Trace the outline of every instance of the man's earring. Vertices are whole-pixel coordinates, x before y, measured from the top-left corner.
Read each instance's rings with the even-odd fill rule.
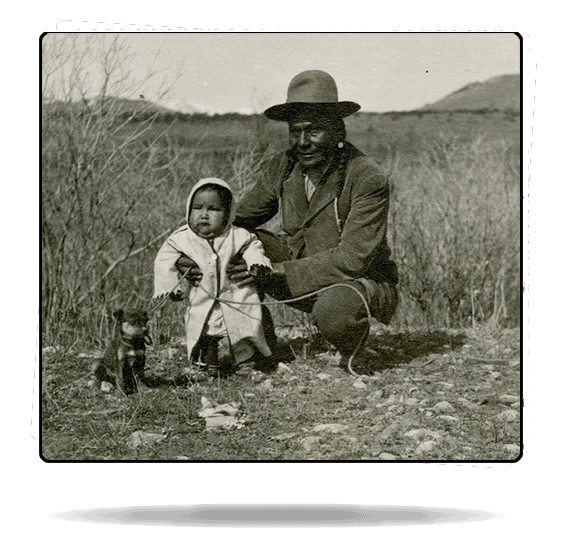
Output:
[[[344,143],[342,142],[338,142],[337,146],[340,150],[341,149],[344,147]]]

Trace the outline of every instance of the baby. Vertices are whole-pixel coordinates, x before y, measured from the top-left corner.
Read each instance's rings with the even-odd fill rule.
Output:
[[[232,354],[241,374],[249,373],[252,368],[251,360],[256,348],[265,358],[272,355],[264,336],[260,301],[256,288],[252,285],[238,286],[229,280],[225,269],[233,255],[241,255],[248,266],[259,265],[271,268],[271,263],[265,255],[262,244],[254,234],[232,225],[235,215],[233,192],[226,182],[217,178],[201,179],[193,188],[187,202],[187,224],[174,232],[166,241],[157,254],[154,267],[155,275],[154,298],[167,295],[177,300],[181,295],[188,300],[185,322],[189,361],[201,361],[212,375],[216,375],[218,370],[218,346]],[[176,262],[181,255],[185,255],[194,261],[202,271],[202,278],[196,286],[183,282],[179,286]]]

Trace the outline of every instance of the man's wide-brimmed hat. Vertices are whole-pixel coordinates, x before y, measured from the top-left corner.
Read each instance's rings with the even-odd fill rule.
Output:
[[[332,76],[321,70],[309,70],[296,75],[289,84],[286,103],[270,107],[264,112],[265,116],[271,119],[281,121],[289,121],[297,115],[306,112],[314,112],[347,117],[360,109],[360,105],[354,102],[346,101],[338,101],[338,93],[336,83]]]

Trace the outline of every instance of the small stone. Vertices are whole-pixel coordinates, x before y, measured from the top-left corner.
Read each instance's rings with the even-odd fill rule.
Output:
[[[398,429],[398,425],[397,423],[393,423],[385,428],[381,433],[380,436],[381,440],[386,440],[392,436],[397,430]]]
[[[520,365],[520,361],[518,360],[512,360],[509,362],[509,366],[512,367],[512,368]]]
[[[48,346],[43,348],[42,349],[42,355],[51,355],[57,352],[57,348],[53,346]]]
[[[264,381],[258,386],[261,390],[266,391],[270,391],[274,389],[273,384],[271,379],[268,379]]]
[[[287,365],[283,363],[279,363],[277,369],[277,371],[281,374],[293,374],[293,372]]]
[[[510,454],[512,454],[515,456],[519,456],[520,452],[520,448],[518,445],[514,444],[506,444],[503,449]]]
[[[518,401],[519,402],[515,402],[510,405],[512,407],[510,408],[516,409],[520,409],[520,402]]]
[[[138,447],[142,445],[147,446],[151,446],[163,441],[166,437],[165,435],[157,433],[152,433],[141,431],[134,431],[130,436],[126,444],[129,448],[133,449]]]
[[[109,393],[114,387],[114,385],[113,384],[109,382],[103,381],[101,384],[100,388],[102,392]]]
[[[417,455],[421,455],[429,452],[433,450],[437,445],[438,444],[434,441],[430,440],[422,443],[417,447],[414,453]]]
[[[473,403],[466,399],[461,397],[456,400],[465,408],[472,410],[478,409],[479,407],[477,404]]]
[[[437,414],[439,414],[455,412],[455,408],[448,402],[446,401],[442,401],[433,406],[432,410]]]
[[[349,427],[346,425],[333,423],[331,424],[322,424],[318,425],[313,428],[313,432],[326,432],[339,433],[347,429]]]
[[[317,379],[318,378],[321,380],[327,380],[331,379],[332,376],[329,374],[323,373],[321,373],[317,375]]]
[[[459,421],[460,420],[456,417],[449,415],[441,415],[437,416],[438,419],[451,423],[455,423]]]
[[[497,380],[501,379],[501,373],[497,371],[494,371],[490,373],[490,377],[495,380]]]
[[[382,452],[383,451],[379,448],[378,448],[374,450],[370,453],[371,458],[372,457],[379,457]]]
[[[415,398],[409,398],[407,399],[406,399],[404,404],[408,406],[412,406],[418,404],[419,402],[419,400]]]
[[[356,379],[352,385],[352,386],[358,389],[363,389],[367,388],[367,384],[366,384],[360,379]]]
[[[265,375],[262,371],[254,370],[253,370],[250,375],[250,379],[255,383],[259,383],[265,380]]]
[[[518,419],[519,417],[519,412],[515,410],[507,410],[497,415],[496,418],[506,422],[512,422]]]
[[[384,452],[379,454],[379,459],[384,460],[395,460],[398,458],[392,454]]]
[[[441,381],[442,382],[436,382],[437,385],[440,385],[446,389],[450,389],[454,388],[454,384],[449,382],[445,382]]]
[[[398,398],[396,395],[392,394],[391,394],[388,399],[387,398],[386,404],[395,404],[398,402]]]
[[[186,456],[176,456],[176,460],[182,460],[186,461],[191,459],[190,458]]]
[[[303,447],[306,451],[311,451],[315,443],[319,441],[321,437],[313,436],[309,436],[304,438],[301,440]]]
[[[367,397],[367,401],[368,400],[371,402],[375,402],[383,397],[384,393],[382,389],[381,391],[380,389],[375,391]]]
[[[506,394],[499,396],[499,400],[504,403],[511,404],[519,401],[520,400],[518,396],[514,395]]]
[[[423,428],[418,429],[414,429],[407,432],[405,436],[413,439],[418,441],[425,440],[429,438],[434,440],[438,440],[442,438],[442,437],[438,432]]]

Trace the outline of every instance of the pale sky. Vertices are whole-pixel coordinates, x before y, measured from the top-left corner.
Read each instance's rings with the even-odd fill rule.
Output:
[[[516,34],[506,33],[119,33],[131,54],[130,69],[133,76],[140,79],[150,70],[157,73],[140,91],[146,99],[180,111],[190,106],[209,113],[241,112],[246,113],[261,113],[267,107],[285,101],[287,88],[292,77],[303,70],[321,69],[330,73],[337,82],[340,100],[351,100],[359,103],[365,112],[404,111],[418,108],[438,100],[469,83],[488,79],[495,76],[520,72],[520,42]],[[94,82],[99,56],[98,50],[90,45],[87,52],[90,57],[89,74]],[[85,43],[91,33],[76,34],[79,44]],[[163,99],[158,98],[161,87],[169,87],[169,94]],[[44,43],[61,36],[47,34]],[[96,41],[105,36],[97,33]]]

